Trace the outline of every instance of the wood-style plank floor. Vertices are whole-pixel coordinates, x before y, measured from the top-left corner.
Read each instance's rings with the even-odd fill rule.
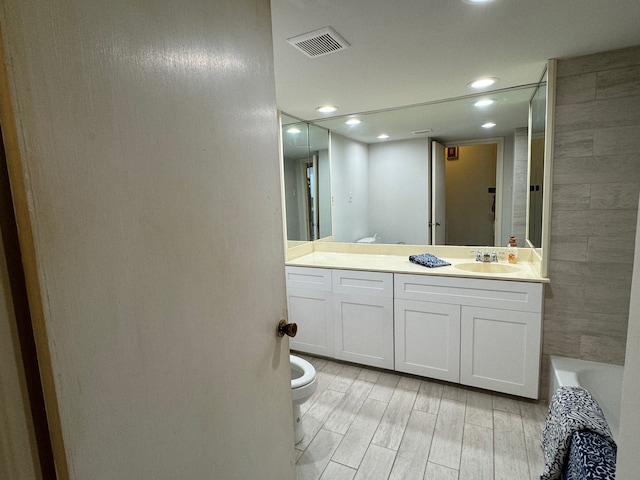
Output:
[[[305,437],[297,446],[297,480],[397,480],[538,480],[543,467],[540,439],[547,411],[547,404],[431,380],[295,353],[313,364],[317,372],[318,388],[311,399],[302,406]]]

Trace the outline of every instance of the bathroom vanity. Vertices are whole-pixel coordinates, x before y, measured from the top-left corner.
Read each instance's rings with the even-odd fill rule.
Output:
[[[297,255],[290,253],[286,268],[289,321],[298,323],[298,335],[290,343],[293,350],[531,398],[538,398],[538,392],[544,284],[549,281],[536,273],[536,262],[522,255],[525,260],[512,269],[507,269],[505,249],[496,249],[500,260],[494,267],[477,265],[477,271],[472,271],[475,252],[468,247],[394,246],[323,244],[315,243],[312,251]],[[428,251],[453,264],[432,269],[410,263],[407,255]]]

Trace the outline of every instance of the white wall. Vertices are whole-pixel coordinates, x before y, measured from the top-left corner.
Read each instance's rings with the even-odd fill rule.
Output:
[[[369,227],[371,234],[378,233],[383,243],[426,244],[428,240],[429,198],[428,144],[425,138],[369,144]]]
[[[353,242],[360,238],[375,234],[370,229],[368,223],[368,200],[369,196],[368,177],[368,150],[367,145],[331,132],[331,177],[332,193],[334,202],[332,210],[333,220],[333,234],[335,242]]]
[[[640,215],[639,213],[636,230],[635,252],[627,337],[625,365],[622,396],[620,427],[618,443],[618,462],[616,476],[619,480],[636,479],[640,477],[640,455],[638,455],[638,435],[640,431]]]

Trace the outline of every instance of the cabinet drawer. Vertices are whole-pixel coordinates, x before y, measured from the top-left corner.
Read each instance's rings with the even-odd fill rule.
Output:
[[[373,296],[379,296],[389,298],[393,298],[393,274],[381,272],[355,271],[347,270],[333,270],[332,277],[333,292],[343,294],[347,294]]]
[[[543,284],[536,283],[494,280],[486,279],[450,278],[418,275],[396,274],[394,282],[395,298],[442,303],[531,312],[542,313],[543,297]]]
[[[332,270],[321,268],[313,268],[289,266],[285,267],[286,277],[286,285],[288,289],[294,289],[298,288],[327,291],[331,291],[331,274]]]

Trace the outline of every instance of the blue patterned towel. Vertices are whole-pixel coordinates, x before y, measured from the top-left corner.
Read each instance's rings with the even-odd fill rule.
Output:
[[[594,432],[609,441],[615,446],[615,442],[600,406],[588,391],[581,387],[571,386],[564,386],[558,388],[553,395],[550,403],[549,410],[542,436],[542,446],[545,462],[544,470],[540,478],[542,480],[553,480],[560,479],[563,469],[568,461],[568,457],[572,436],[575,432],[586,431]]]
[[[429,253],[422,254],[414,255],[409,256],[409,261],[413,263],[419,264],[431,268],[450,265],[451,264]]]
[[[589,431],[576,432],[572,435],[570,448],[567,461],[563,471],[562,480],[615,480],[616,462],[617,456],[615,443],[596,433]]]

